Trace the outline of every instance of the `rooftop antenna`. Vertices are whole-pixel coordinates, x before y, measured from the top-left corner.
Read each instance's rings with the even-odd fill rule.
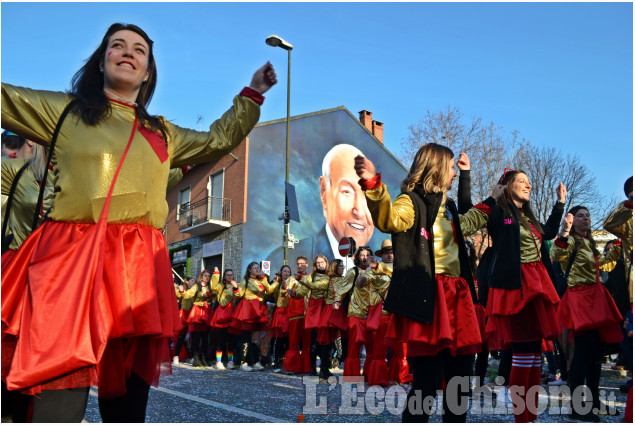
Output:
[[[203,119],[202,115],[199,115],[197,119],[198,129],[200,131],[202,131],[201,125],[202,123],[202,119]]]

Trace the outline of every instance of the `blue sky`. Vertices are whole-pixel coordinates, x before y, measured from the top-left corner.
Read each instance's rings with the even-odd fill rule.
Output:
[[[343,105],[354,114],[363,109],[373,111],[373,118],[384,123],[384,144],[397,155],[410,126],[429,110],[437,110],[448,105],[458,106],[468,118],[479,116],[509,131],[517,130],[534,144],[558,147],[565,152],[576,153],[595,174],[602,192],[623,197],[622,184],[633,170],[633,3],[145,3],[5,3],[1,4],[1,77],[4,82],[41,89],[66,90],[73,75],[99,43],[107,27],[114,21],[139,24],[154,39],[159,83],[149,110],[184,127],[197,128],[197,117],[202,114],[205,127],[225,111],[235,93],[248,84],[254,71],[269,59],[277,69],[280,83],[267,94],[260,121],[282,118],[286,115],[287,52],[267,46],[264,41],[269,34],[277,34],[296,46],[292,52],[291,111],[292,116]]]

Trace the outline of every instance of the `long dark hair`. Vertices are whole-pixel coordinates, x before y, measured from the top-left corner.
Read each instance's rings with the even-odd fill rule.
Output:
[[[222,280],[223,283],[227,283],[225,279],[226,276],[228,272],[232,272],[233,275],[233,269],[229,268],[227,269],[225,269],[223,273]]]
[[[361,253],[362,251],[366,251],[371,255],[373,255],[373,253],[369,246],[363,246],[358,248],[353,257],[354,263],[354,265],[359,267],[361,264]]]
[[[100,70],[110,38],[115,32],[123,30],[133,31],[142,37],[148,45],[148,80],[142,84],[136,100],[137,105],[136,109],[141,125],[153,131],[159,131],[165,133],[164,125],[159,117],[150,115],[146,109],[153,95],[157,80],[157,71],[153,51],[153,42],[141,28],[132,24],[115,23],[110,26],[104,36],[100,45],[93,53],[82,68],[72,77],[70,93],[80,101],[76,109],[83,122],[92,126],[96,125],[110,114],[112,108],[104,91],[104,75]]]
[[[592,236],[591,228],[589,228],[584,236],[589,240],[593,253],[596,257],[599,256],[599,252],[597,248],[596,242]],[[579,237],[575,237],[578,235],[582,235],[572,225],[572,231],[571,233],[574,237],[576,247],[580,246],[582,242]],[[579,205],[572,208],[567,212],[575,216],[579,210],[585,210],[589,212],[588,208],[584,206]]]
[[[250,277],[250,270],[254,265],[258,266],[260,264],[257,262],[252,262],[248,264],[244,278],[243,278],[245,282],[249,282],[248,281]]]
[[[528,175],[524,171],[520,170],[513,170],[503,175],[499,180],[498,184],[507,185],[507,186],[497,203],[503,210],[506,217],[510,217],[515,223],[517,218],[520,218],[520,211],[513,201],[511,194],[511,189],[510,185],[516,178],[520,174]],[[530,206],[530,202],[526,201],[521,207],[524,214],[529,220],[540,234],[544,234],[544,233],[540,224],[536,218]],[[531,227],[524,220],[520,219],[520,225],[531,231]]]

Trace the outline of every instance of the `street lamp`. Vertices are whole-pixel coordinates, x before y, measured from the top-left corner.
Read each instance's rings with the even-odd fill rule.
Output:
[[[291,59],[291,50],[293,49],[293,45],[276,35],[270,35],[266,40],[266,44],[273,47],[279,47],[288,51],[288,64],[287,87],[287,104],[286,127],[286,165],[285,182],[289,184],[289,165],[290,143],[290,81],[291,67],[290,63]],[[288,253],[289,231],[289,211],[287,195],[285,187],[285,202],[284,225],[284,265],[288,265]]]

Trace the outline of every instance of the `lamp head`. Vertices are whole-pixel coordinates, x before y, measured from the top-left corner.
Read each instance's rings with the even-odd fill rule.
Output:
[[[280,37],[276,35],[270,35],[266,40],[266,44],[273,47],[280,47],[284,49],[289,51],[293,49],[293,45],[290,44]]]

